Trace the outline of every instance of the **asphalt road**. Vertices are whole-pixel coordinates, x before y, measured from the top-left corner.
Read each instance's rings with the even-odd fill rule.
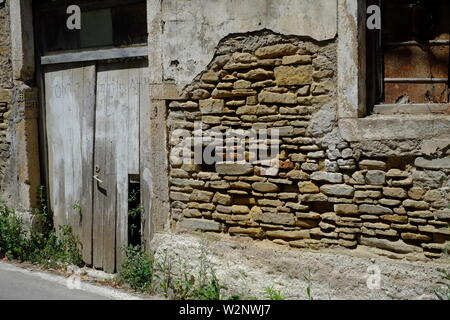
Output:
[[[3,300],[118,300],[123,300],[138,299],[140,298],[124,292],[107,287],[93,284],[82,281],[81,282],[61,276],[45,272],[40,272],[24,269],[10,263],[0,261],[0,299]]]

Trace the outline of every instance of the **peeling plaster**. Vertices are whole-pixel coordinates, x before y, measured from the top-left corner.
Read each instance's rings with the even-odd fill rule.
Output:
[[[244,1],[230,0],[193,0],[189,1],[175,0],[162,1],[162,22],[163,26],[162,45],[163,72],[165,81],[176,81],[179,90],[192,81],[194,77],[204,70],[213,57],[217,43],[223,38],[230,34],[251,32],[266,29],[282,34],[309,37],[318,41],[329,40],[335,38],[337,31],[337,0],[285,0],[281,2],[277,0],[248,0]],[[174,60],[180,63],[175,67],[169,64]]]

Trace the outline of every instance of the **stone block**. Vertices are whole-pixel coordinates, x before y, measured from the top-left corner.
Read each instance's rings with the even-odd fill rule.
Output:
[[[433,217],[434,216],[432,212],[430,211],[425,210],[423,211],[408,211],[407,214],[409,216],[417,218],[424,218],[424,219]]]
[[[284,56],[282,59],[282,64],[284,65],[303,64],[308,64],[312,62],[311,56],[309,55],[301,55],[297,54],[297,55]]]
[[[212,200],[214,204],[215,203],[218,203],[224,205],[230,205],[232,202],[232,200],[231,196],[217,192],[216,192]]]
[[[302,201],[305,202],[326,202],[328,201],[328,197],[325,194],[321,193],[318,193],[314,194],[305,194],[301,196]]]
[[[390,225],[385,223],[379,223],[381,222],[376,223],[372,222],[365,222],[364,221],[363,226],[370,229],[379,229],[386,230],[390,228]]]
[[[450,169],[450,157],[445,158],[428,160],[424,158],[420,157],[415,160],[415,166],[421,168],[434,170],[449,169]]]
[[[277,192],[279,189],[279,187],[275,184],[267,182],[256,182],[252,184],[252,188],[256,191],[265,193],[272,192]]]
[[[207,83],[216,83],[220,80],[219,79],[218,73],[211,71],[207,71],[209,72],[205,72],[201,77],[201,80]]]
[[[283,206],[284,203],[283,202],[279,200],[267,199],[258,199],[257,201],[258,205],[262,206],[266,206],[277,207]]]
[[[426,192],[427,191],[422,188],[418,187],[412,187],[408,192],[408,196],[414,200],[422,200],[424,195]]]
[[[334,206],[334,210],[336,213],[337,214],[357,214],[359,213],[358,206],[353,204],[335,204]]]
[[[363,198],[361,199],[368,198],[372,198],[377,199],[381,197],[381,192],[376,190],[369,190],[361,191],[361,190],[355,192],[355,198]]]
[[[427,210],[430,206],[427,202],[423,201],[412,200],[410,199],[406,199],[402,203],[405,208],[409,208],[423,210]]]
[[[274,72],[277,85],[282,86],[290,86],[303,85],[312,84],[313,80],[312,76],[313,70],[312,66],[308,65],[302,65],[297,67],[291,66],[280,66],[275,68]]]
[[[237,81],[233,84],[233,88],[236,89],[247,89],[251,88],[251,84],[253,84],[249,81],[245,80],[243,80],[242,79]]]
[[[171,191],[170,194],[170,199],[174,201],[179,201],[186,202],[190,200],[190,194],[188,194],[180,192]]]
[[[253,165],[246,163],[241,164],[239,163],[218,163],[215,165],[216,171],[216,172],[220,174],[233,176],[238,175],[244,175],[249,174],[253,172]]]
[[[309,174],[300,170],[290,170],[286,175],[287,178],[295,180],[305,180],[309,179]]]
[[[256,57],[262,59],[267,59],[280,57],[288,55],[291,55],[296,53],[298,49],[295,45],[291,44],[278,44],[270,46],[262,47],[256,50],[255,53]]]
[[[385,182],[385,172],[380,170],[369,170],[366,174],[365,178],[367,183],[367,184],[376,185],[383,185]]]
[[[247,80],[254,81],[261,81],[266,80],[273,79],[274,75],[275,74],[271,71],[268,71],[264,69],[260,68],[252,70],[246,73],[241,75],[242,78]]]
[[[290,240],[303,239],[308,239],[310,238],[310,234],[308,230],[293,231],[277,230],[270,230],[266,232],[267,236],[271,237],[272,238],[278,238]]]
[[[412,233],[408,233],[408,232],[406,233],[401,233],[401,238],[405,240],[425,241],[429,241],[432,240],[432,237],[428,235]]]
[[[181,221],[177,223],[177,227],[176,228],[178,232],[181,231],[191,230],[196,231],[206,231],[219,232],[221,229],[221,224],[215,221],[204,219],[200,219],[194,218],[192,219],[184,219]]]
[[[382,206],[378,205],[366,204],[362,204],[360,205],[359,206],[359,212],[362,213],[372,214],[376,215],[380,215],[393,214],[393,211],[389,208]]]
[[[325,184],[327,185],[323,185],[320,187],[320,191],[327,195],[340,196],[353,196],[354,192],[354,188],[351,186],[343,184]]]
[[[306,163],[302,163],[301,168],[302,170],[309,171],[315,171],[319,169],[319,165],[317,163],[305,162]]]
[[[236,111],[237,116],[238,115],[267,115],[276,114],[278,110],[276,106],[268,107],[270,106],[260,105],[247,105],[245,106],[239,107]]]
[[[298,185],[300,193],[318,193],[320,192],[319,187],[312,182],[308,181],[306,182],[300,182]]]
[[[406,223],[408,222],[408,218],[406,216],[398,215],[385,215],[381,216],[381,218],[382,220],[394,223]]]
[[[251,237],[259,238],[260,237],[264,234],[261,228],[251,228],[235,227],[231,227],[228,229],[228,233],[229,233],[232,235],[247,235]]]
[[[211,94],[210,95],[209,91],[202,89],[197,89],[193,91],[192,91],[191,95],[190,93],[191,99],[196,100],[205,99],[209,98]]]
[[[390,197],[396,198],[403,199],[407,197],[407,193],[404,189],[400,188],[385,187],[384,189],[383,187],[383,195]]]
[[[196,189],[196,190],[193,191],[190,196],[190,201],[203,202],[211,202],[212,199],[214,194],[213,192],[205,191]]]
[[[310,178],[315,181],[325,182],[332,183],[342,183],[343,181],[343,177],[341,173],[318,172],[317,172],[315,172],[311,174]]]
[[[376,170],[384,170],[386,167],[386,163],[382,161],[374,160],[363,160],[359,162],[359,166],[361,169]]]
[[[297,98],[296,94],[290,93],[278,93],[263,91],[258,96],[258,98],[261,103],[280,104],[297,104]]]
[[[253,216],[254,220],[260,222],[269,224],[286,225],[293,226],[295,223],[295,216],[291,213],[276,212],[276,213],[265,212],[261,212]]]
[[[248,206],[240,205],[232,205],[231,208],[231,212],[234,214],[246,214],[250,213],[250,210]]]
[[[197,209],[184,209],[183,212],[183,216],[186,218],[195,218],[202,217],[202,213]]]
[[[199,103],[200,111],[204,114],[210,114],[223,113],[224,111],[224,107],[225,103],[224,100],[220,99],[208,99],[204,100],[200,100]]]
[[[401,240],[393,241],[385,240],[387,239],[372,238],[364,236],[361,236],[360,241],[361,244],[366,246],[375,247],[392,251],[399,253],[405,253],[422,252],[421,248],[407,244]]]
[[[431,202],[436,202],[444,200],[444,197],[440,190],[430,190],[426,192],[423,198],[424,201]]]
[[[437,219],[446,220],[450,220],[450,209],[441,209],[443,210],[439,210],[435,212],[434,211],[434,215]]]

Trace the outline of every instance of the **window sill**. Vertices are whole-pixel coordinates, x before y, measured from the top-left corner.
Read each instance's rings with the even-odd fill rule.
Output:
[[[432,104],[383,104],[375,105],[373,113],[380,115],[408,114],[412,115],[425,114],[437,114],[450,115],[450,104],[446,103],[434,103],[436,104],[430,103]]]
[[[390,140],[427,139],[446,135],[450,135],[450,115],[435,115],[431,114],[413,115],[375,115],[377,114],[362,118],[342,118],[338,121],[340,133],[345,140],[350,142],[365,141],[370,140],[374,141],[381,140]]]

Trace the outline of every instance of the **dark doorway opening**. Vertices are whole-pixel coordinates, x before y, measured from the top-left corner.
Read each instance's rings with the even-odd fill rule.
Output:
[[[139,175],[129,175],[128,192],[129,196],[128,197],[128,245],[137,246],[141,246],[141,226],[143,207],[141,203],[140,184]]]

